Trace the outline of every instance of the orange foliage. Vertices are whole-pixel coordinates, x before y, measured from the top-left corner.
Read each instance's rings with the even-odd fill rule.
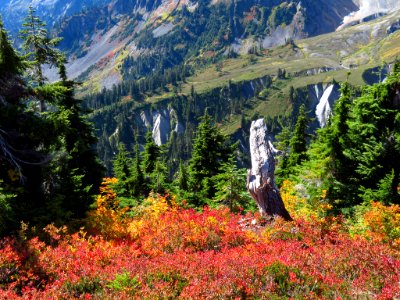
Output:
[[[112,185],[117,183],[118,179],[114,178],[105,178],[100,188],[100,194],[95,201],[96,209],[89,212],[87,222],[89,232],[93,234],[100,234],[107,238],[123,238],[128,234],[127,229],[127,222],[125,215],[128,208],[120,208],[116,193],[112,190]]]
[[[332,209],[332,205],[329,204],[326,200],[326,190],[322,190],[322,193],[320,199],[314,203],[310,203],[305,197],[299,198],[296,193],[294,183],[288,180],[285,180],[280,188],[281,196],[286,208],[292,217],[292,218],[296,219],[300,218],[309,220],[317,218],[321,218],[321,220],[325,217],[328,211]]]
[[[370,206],[359,215],[358,218],[359,223],[354,226],[356,232],[378,243],[387,243],[395,248],[400,249],[400,205],[385,206],[380,202],[371,202]]]

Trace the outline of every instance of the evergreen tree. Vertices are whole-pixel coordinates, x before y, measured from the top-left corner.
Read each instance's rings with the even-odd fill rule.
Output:
[[[131,170],[131,177],[128,181],[128,186],[132,187],[132,196],[136,197],[143,196],[144,190],[145,192],[144,186],[143,186],[145,182],[143,173],[141,169],[141,157],[138,144],[136,144],[135,149],[135,156]]]
[[[328,126],[318,131],[318,136],[309,149],[310,161],[304,168],[309,170],[318,175],[322,183],[321,188],[328,190],[327,199],[331,201],[335,208],[343,213],[351,212],[353,207],[365,201],[378,200],[387,204],[400,202],[398,193],[400,165],[398,158],[400,154],[400,135],[399,130],[400,126],[399,99],[397,92],[400,79],[400,68],[398,63],[394,66],[394,71],[384,83],[377,84],[363,88],[361,95],[353,100],[350,86],[346,83],[342,85],[342,95],[335,105],[333,116],[330,120]]]
[[[26,52],[26,57],[30,62],[30,66],[33,71],[32,78],[39,86],[44,86],[46,79],[43,73],[43,65],[47,64],[59,66],[60,58],[62,55],[59,50],[55,48],[61,40],[60,38],[49,38],[47,32],[46,25],[36,14],[36,10],[30,5],[25,21],[22,25],[24,29],[20,31],[20,36],[23,41],[22,47]],[[40,99],[40,110],[42,113],[45,109],[44,99]]]
[[[25,114],[20,112],[23,108],[18,95],[13,95],[14,90],[24,92],[24,86],[13,86],[11,90],[6,88],[18,77],[22,68],[21,58],[15,52],[9,40],[0,17],[0,97],[3,101],[0,101],[0,234],[5,233],[10,226],[15,220],[13,202],[15,196],[12,192],[12,183],[22,177],[23,167],[21,164],[21,158],[13,151],[20,134],[25,135],[24,131],[17,127],[16,120]]]
[[[299,113],[292,137],[290,140],[290,154],[288,159],[288,163],[289,167],[293,167],[300,164],[303,161],[307,159],[307,133],[309,120],[308,119],[305,110],[305,106],[306,105],[302,104],[299,109]]]
[[[332,178],[327,188],[327,197],[331,199],[345,199],[349,203],[355,203],[357,197],[358,189],[353,181],[355,166],[353,161],[346,155],[346,151],[352,147],[349,132],[349,123],[351,119],[352,97],[352,91],[349,84],[346,82],[341,85],[341,97],[336,101],[333,112],[333,116],[329,120],[328,125],[319,132],[320,139],[319,154],[321,158],[325,155],[328,155],[327,167],[329,171],[328,178]]]
[[[349,121],[352,102],[351,97],[351,90],[349,85],[346,81],[341,88],[341,97],[336,101],[330,127],[328,130],[330,132],[328,144],[330,148],[333,172],[338,180],[344,181],[349,179],[348,177],[351,166],[351,162],[349,160],[344,154],[345,150],[349,147],[349,134],[348,136],[349,127],[348,123]]]
[[[227,138],[214,123],[206,110],[204,117],[203,116],[197,130],[193,145],[193,149],[192,156],[189,162],[189,176],[188,181],[189,189],[195,193],[194,205],[199,205],[204,204],[204,197],[210,199],[214,193],[214,186],[212,182],[213,176],[219,174],[222,163],[226,162],[233,151],[233,147],[228,144]]]
[[[392,195],[385,201],[388,203],[400,203],[398,191],[400,166],[399,160],[400,154],[400,132],[399,134],[400,123],[399,102],[397,93],[400,80],[400,72],[399,67],[400,63],[396,63],[393,74],[390,75],[385,82],[364,88],[361,96],[354,100],[354,106],[352,110],[352,118],[349,124],[349,139],[351,142],[351,146],[345,150],[345,155],[352,161],[354,165],[352,177],[352,182],[363,189],[374,190],[379,191],[379,189],[387,190],[388,185],[392,188],[390,193],[382,191],[388,195]],[[370,196],[370,194],[362,196],[366,201]],[[391,185],[386,184],[391,179]]]
[[[60,55],[58,63],[61,81],[51,84],[46,84],[36,88],[36,94],[41,94],[52,103],[54,107],[52,112],[50,112],[44,117],[48,119],[55,128],[58,135],[49,149],[55,154],[46,171],[46,182],[52,185],[52,190],[47,193],[49,211],[51,208],[54,214],[62,212],[59,216],[62,222],[71,218],[82,218],[93,201],[93,197],[97,192],[103,178],[104,168],[100,162],[94,149],[97,141],[92,124],[83,116],[80,101],[74,98],[74,90],[76,83],[72,81],[68,81],[65,72],[65,67],[63,58]],[[55,205],[56,201],[53,199],[59,199],[60,204]]]
[[[45,82],[44,77],[38,78],[39,81],[31,86],[19,78],[28,66],[17,55],[8,41],[7,36],[1,24],[0,29],[0,82],[5,85],[0,88],[0,98],[4,100],[0,104],[0,161],[1,167],[0,178],[5,194],[10,193],[13,197],[12,205],[8,206],[12,211],[8,214],[13,216],[13,223],[8,223],[7,228],[15,228],[21,220],[42,226],[51,222],[64,222],[83,217],[89,206],[93,201],[92,196],[97,192],[102,176],[102,168],[93,149],[96,139],[93,134],[93,128],[82,115],[79,102],[73,96],[75,84],[62,75],[62,81],[51,84]],[[25,106],[38,98],[53,104],[51,112],[44,114],[36,114]],[[65,75],[65,67],[62,59],[59,63],[60,73]],[[36,38],[28,37],[32,42]],[[35,44],[40,48],[40,43]],[[39,24],[40,20],[34,20]]]
[[[114,176],[118,179],[118,183],[115,185],[114,189],[118,196],[123,197],[128,197],[131,192],[131,185],[127,182],[132,180],[132,167],[133,163],[131,158],[126,148],[125,144],[120,143],[118,152],[113,162],[113,168]]]
[[[160,194],[165,194],[169,187],[168,172],[168,170],[164,162],[161,161],[161,159],[158,159],[155,164],[153,172],[150,175],[150,189],[154,192]]]
[[[22,67],[22,60],[16,53],[8,39],[7,33],[4,28],[2,20],[0,15],[0,74],[20,74]]]
[[[144,148],[142,165],[142,169],[144,173],[148,176],[154,171],[156,164],[157,161],[161,154],[161,151],[159,146],[155,143],[153,137],[152,138],[152,133],[149,129],[146,134],[146,142]]]
[[[289,165],[290,141],[292,133],[290,126],[284,126],[279,134],[276,135],[277,143],[277,147],[276,145],[277,150],[280,150],[282,154],[279,158],[277,169],[276,171],[277,181],[278,186],[280,185],[282,180],[287,178],[290,172],[289,171]]]
[[[26,98],[34,96],[21,77],[26,66],[23,61],[14,50],[0,20],[0,140],[0,184],[3,195],[1,201],[4,209],[0,213],[3,227],[0,234],[18,226],[21,220],[30,220],[38,213],[44,213],[39,207],[43,207],[43,197],[42,184],[43,167],[49,160],[48,153],[45,148],[47,144],[49,128],[47,122],[31,111],[27,111],[24,102]]]
[[[182,161],[182,159],[179,164],[179,168],[178,175],[176,182],[176,184],[179,190],[182,191],[187,191],[188,189],[188,177],[187,170]]]
[[[238,208],[248,206],[248,203],[253,202],[249,194],[246,189],[246,170],[237,168],[235,159],[233,155],[229,157],[228,161],[221,164],[220,169],[220,173],[215,176],[214,179],[216,192],[214,197],[214,201],[228,206],[232,212]]]

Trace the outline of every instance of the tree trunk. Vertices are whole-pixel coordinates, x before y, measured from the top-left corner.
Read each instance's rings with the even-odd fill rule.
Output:
[[[270,138],[267,134],[267,128],[263,119],[260,119],[252,122],[250,133],[250,148],[252,165],[252,169],[248,170],[247,181],[247,188],[251,195],[256,202],[262,216],[267,216],[274,217],[279,216],[287,220],[292,220],[288,212],[285,208],[278,188],[276,185],[274,178],[275,165],[276,163],[274,157],[278,151],[273,146]]]

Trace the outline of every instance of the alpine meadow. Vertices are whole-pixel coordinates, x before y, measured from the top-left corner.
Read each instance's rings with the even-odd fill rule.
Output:
[[[9,0],[0,1],[0,299],[400,299],[400,2],[395,0]]]

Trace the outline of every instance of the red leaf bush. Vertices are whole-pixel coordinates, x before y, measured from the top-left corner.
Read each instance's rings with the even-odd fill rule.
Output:
[[[46,244],[37,238],[25,239],[20,237],[3,239],[0,243],[0,299],[207,299],[229,299],[280,299],[284,298],[331,299],[364,298],[391,299],[400,297],[400,263],[398,251],[389,244],[348,233],[346,222],[340,218],[319,218],[299,219],[290,223],[280,220],[261,226],[257,216],[232,214],[226,208],[216,209],[205,208],[202,212],[178,207],[171,197],[152,196],[132,217],[111,210],[119,209],[103,202],[100,207],[108,223],[112,220],[111,226],[105,228],[97,211],[89,215],[90,235],[83,228],[79,233],[68,234],[66,229],[49,226],[45,229],[50,238]],[[92,219],[97,217],[98,229]]]

